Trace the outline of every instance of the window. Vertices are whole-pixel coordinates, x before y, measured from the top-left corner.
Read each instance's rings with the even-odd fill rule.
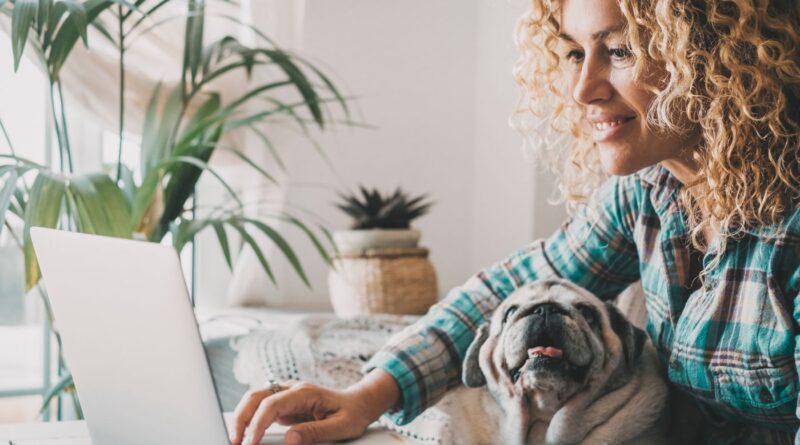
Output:
[[[23,258],[17,242],[22,233],[22,221],[18,218],[9,216],[7,222],[14,232],[14,237],[6,226],[0,232],[0,352],[0,403],[0,422],[29,421],[35,419],[41,404],[41,393],[50,376],[44,372],[52,361],[49,353],[49,333],[44,326],[43,306],[40,298],[34,293],[25,296],[24,285]],[[9,155],[13,151],[18,155],[43,164],[49,163],[48,146],[52,146],[48,131],[47,105],[48,99],[46,78],[30,60],[23,59],[17,74],[13,70],[10,40],[7,35],[0,33],[0,58],[8,63],[0,64],[0,117],[6,129],[12,145],[0,134],[0,153]]]

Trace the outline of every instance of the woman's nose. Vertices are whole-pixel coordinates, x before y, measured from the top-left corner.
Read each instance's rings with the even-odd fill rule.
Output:
[[[587,58],[582,65],[574,85],[572,93],[574,101],[581,105],[587,105],[594,104],[605,101],[611,98],[613,88],[608,79],[609,71],[603,63],[595,58]]]

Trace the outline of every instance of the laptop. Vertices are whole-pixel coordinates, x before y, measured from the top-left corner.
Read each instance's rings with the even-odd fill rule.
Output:
[[[56,329],[61,333],[65,361],[74,378],[93,445],[226,445],[230,442],[177,253],[171,246],[66,232],[32,227],[31,234],[54,316]],[[261,443],[282,443],[284,428],[272,427]]]

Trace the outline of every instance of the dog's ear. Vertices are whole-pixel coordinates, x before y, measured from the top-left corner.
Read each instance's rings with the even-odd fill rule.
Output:
[[[480,367],[479,363],[480,349],[487,339],[489,335],[489,323],[484,323],[478,329],[475,337],[473,341],[467,349],[464,361],[462,367],[462,380],[465,386],[472,388],[480,387],[486,385],[486,379]]]
[[[644,331],[630,323],[617,307],[611,302],[606,302],[607,311],[610,319],[611,327],[617,334],[623,346],[624,355],[629,369],[633,369],[643,351],[646,335]]]

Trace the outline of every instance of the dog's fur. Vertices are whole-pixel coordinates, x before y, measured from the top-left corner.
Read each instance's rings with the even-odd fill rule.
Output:
[[[665,417],[668,391],[652,346],[643,331],[631,325],[613,304],[602,302],[591,293],[565,280],[541,280],[519,288],[496,309],[489,322],[479,328],[475,339],[467,351],[463,367],[463,381],[469,387],[486,386],[494,402],[488,401],[489,422],[495,423],[501,436],[489,439],[487,443],[501,443],[505,445],[543,444],[553,445],[636,444],[666,444]],[[541,346],[550,347],[543,352]]]

